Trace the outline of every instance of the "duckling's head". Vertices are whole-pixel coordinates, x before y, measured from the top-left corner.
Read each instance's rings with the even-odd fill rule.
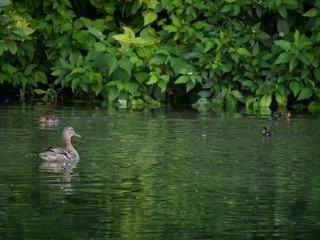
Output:
[[[262,135],[265,137],[271,137],[273,135],[270,130],[266,127],[263,127],[262,130]]]

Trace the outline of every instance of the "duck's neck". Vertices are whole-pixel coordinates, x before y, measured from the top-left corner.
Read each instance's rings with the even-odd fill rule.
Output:
[[[65,149],[69,152],[75,152],[77,155],[77,152],[73,146],[72,146],[71,142],[71,138],[65,137],[64,140]]]

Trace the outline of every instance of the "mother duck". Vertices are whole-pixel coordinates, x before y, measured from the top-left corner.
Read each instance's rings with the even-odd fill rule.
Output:
[[[80,158],[78,153],[71,143],[71,137],[75,136],[76,137],[82,137],[78,134],[77,134],[73,128],[69,126],[66,126],[63,131],[62,136],[64,143],[64,148],[55,147],[51,147],[46,150],[46,151],[39,154],[40,158],[47,161],[69,161],[67,160],[74,161],[78,161]]]

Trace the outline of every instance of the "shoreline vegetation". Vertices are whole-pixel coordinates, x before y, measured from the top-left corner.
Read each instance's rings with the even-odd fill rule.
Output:
[[[268,109],[287,109],[320,111],[320,71],[319,67],[320,51],[320,2],[303,0],[259,0],[255,1],[243,0],[219,0],[215,1],[203,0],[122,0],[99,1],[95,0],[59,0],[23,1],[0,0],[0,90],[2,99],[17,99],[21,102],[39,101],[59,105],[62,98],[71,98],[86,101],[100,101],[106,104],[120,104],[125,102],[133,108],[152,107],[185,105],[197,108],[223,108],[230,109],[245,108],[249,110]]]

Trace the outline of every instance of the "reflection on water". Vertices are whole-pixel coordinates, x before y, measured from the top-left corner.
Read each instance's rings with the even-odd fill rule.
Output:
[[[316,116],[297,115],[289,121],[273,122],[268,119],[243,114],[209,113],[200,113],[193,111],[175,111],[167,113],[162,110],[129,112],[110,109],[68,108],[54,109],[61,121],[56,129],[38,128],[38,114],[47,115],[45,107],[1,107],[0,112],[0,135],[3,140],[0,155],[0,239],[280,239],[318,239],[320,226],[319,215],[320,181],[319,142],[320,118]],[[81,132],[82,140],[73,143],[80,155],[81,161],[72,163],[46,162],[39,159],[38,154],[48,146],[61,146],[61,130],[68,124]],[[265,125],[275,134],[272,138],[266,139],[261,137],[261,129]],[[19,121],[22,114],[25,121]]]
[[[72,194],[74,190],[72,184],[73,181],[77,181],[78,178],[79,180],[79,174],[73,172],[73,170],[76,166],[78,162],[79,161],[63,161],[59,162],[49,161],[41,161],[40,166],[39,164],[39,169],[41,172],[54,173],[61,173],[60,177],[57,176],[59,175],[54,175],[55,178],[58,177],[58,180],[54,180],[55,183],[59,182],[60,184],[61,182],[61,189],[63,189],[64,190],[66,194]],[[44,175],[43,178],[42,183],[45,183],[49,185],[52,183],[52,175]]]

